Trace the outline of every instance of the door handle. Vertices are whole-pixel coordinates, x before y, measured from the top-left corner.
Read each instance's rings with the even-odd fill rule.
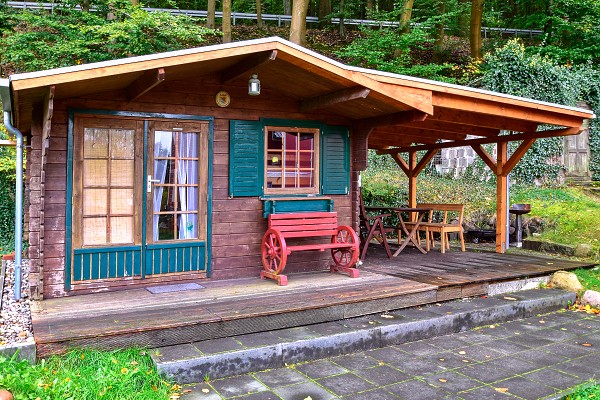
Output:
[[[156,179],[152,179],[152,175],[147,175],[147,193],[151,193],[152,191],[152,183],[160,183],[161,181]]]

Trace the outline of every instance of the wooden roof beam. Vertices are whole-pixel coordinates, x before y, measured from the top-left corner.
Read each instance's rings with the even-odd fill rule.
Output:
[[[384,129],[381,128],[373,130],[370,137],[397,136],[402,136],[414,138],[413,142],[420,142],[424,138],[429,138],[447,140],[462,140],[466,139],[467,135],[458,133],[434,131],[425,129],[407,128],[403,126],[398,126],[396,130]]]
[[[159,69],[150,70],[145,72],[138,78],[129,85],[125,90],[127,95],[128,101],[133,101],[137,99],[161,83],[165,80],[165,72],[164,68],[157,68]]]
[[[436,92],[433,98],[433,105],[445,108],[473,112],[482,115],[498,116],[498,117],[532,121],[542,124],[546,124],[573,127],[581,125],[582,117],[559,112],[554,112],[531,107],[526,107],[508,102],[501,104],[495,101],[483,99],[476,101],[469,97],[443,92]]]
[[[226,69],[221,72],[220,83],[224,84],[233,80],[245,74],[263,64],[276,59],[278,54],[277,50],[260,52],[245,58],[241,61]]]
[[[402,125],[400,126],[421,129],[426,129],[431,131],[459,133],[464,135],[487,136],[497,136],[500,131],[499,129],[459,124],[460,123],[449,122],[427,118],[425,121],[411,122]]]
[[[374,117],[353,121],[353,128],[359,130],[371,130],[380,127],[384,127],[398,125],[408,122],[421,121],[425,120],[429,114],[419,111],[403,111],[397,113],[376,117]]]
[[[367,97],[371,91],[371,90],[361,86],[357,86],[318,96],[312,97],[301,102],[300,107],[300,112],[308,112],[313,110],[320,109],[357,99],[363,99]]]
[[[381,154],[392,154],[396,153],[417,151],[435,149],[469,146],[494,143],[500,143],[533,139],[537,139],[551,137],[566,136],[579,134],[583,129],[580,127],[572,127],[568,128],[564,128],[544,131],[499,136],[495,138],[487,138],[460,140],[423,145],[402,147],[381,150],[376,153]]]
[[[526,120],[513,119],[506,117],[478,114],[473,112],[440,108],[436,107],[433,115],[429,116],[428,120],[442,121],[461,124],[470,126],[514,131],[519,132],[535,132],[539,123]]]

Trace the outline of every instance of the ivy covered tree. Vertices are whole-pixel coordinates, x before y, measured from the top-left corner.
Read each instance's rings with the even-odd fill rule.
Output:
[[[486,57],[483,67],[482,85],[489,90],[572,106],[576,106],[578,101],[586,101],[594,110],[596,114],[600,114],[600,72],[590,64],[573,67],[560,64],[548,57],[528,53],[525,46],[518,40],[511,40],[495,53]],[[555,159],[563,153],[562,138],[549,138],[537,140],[513,171],[512,175],[521,182],[531,183],[535,180],[555,179],[562,166],[557,163],[549,163],[548,160]],[[591,169],[597,179],[600,174],[600,131],[598,124],[593,122],[590,131],[590,147],[593,159]]]

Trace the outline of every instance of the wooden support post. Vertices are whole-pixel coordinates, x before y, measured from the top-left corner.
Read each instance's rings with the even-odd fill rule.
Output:
[[[410,173],[408,177],[409,179],[409,195],[408,202],[409,207],[415,207],[417,203],[417,178],[418,174],[414,174],[417,163],[417,152],[409,152],[409,169]]]
[[[504,253],[507,249],[506,234],[507,212],[507,174],[502,174],[502,167],[506,164],[507,158],[507,142],[499,142],[497,145],[497,182],[496,189],[497,193],[496,218],[496,253]]]

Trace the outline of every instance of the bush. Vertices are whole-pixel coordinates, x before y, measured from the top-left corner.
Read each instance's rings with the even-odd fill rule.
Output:
[[[576,106],[578,101],[586,101],[596,113],[600,114],[600,72],[588,64],[573,67],[558,64],[550,58],[528,53],[525,47],[518,39],[513,39],[495,53],[487,56],[483,65],[482,85],[487,89],[503,93],[571,106]],[[523,183],[530,184],[536,181],[555,181],[563,165],[553,161],[563,154],[562,138],[538,139],[511,173],[514,178]],[[594,179],[600,179],[600,125],[596,119],[590,125],[590,143],[591,157],[590,166]],[[513,143],[513,148],[518,144]]]

